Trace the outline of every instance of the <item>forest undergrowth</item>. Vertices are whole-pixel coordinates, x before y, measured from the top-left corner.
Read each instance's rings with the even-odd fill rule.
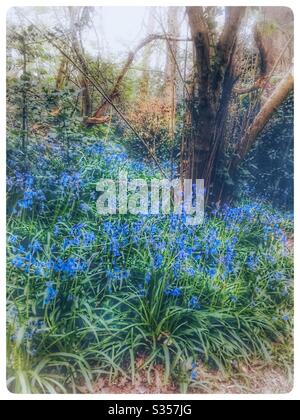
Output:
[[[198,226],[188,226],[183,217],[172,215],[145,216],[123,215],[101,216],[96,211],[97,192],[95,187],[101,178],[118,178],[119,170],[126,170],[131,178],[150,179],[160,175],[150,164],[130,158],[120,139],[112,135],[104,140],[82,136],[68,143],[68,148],[57,142],[31,142],[25,154],[12,142],[8,145],[8,188],[7,329],[8,389],[15,393],[49,393],[94,392],[96,383],[111,384],[121,379],[133,385],[142,372],[150,387],[157,367],[161,368],[161,380],[164,385],[173,384],[176,392],[205,391],[206,380],[201,373],[203,366],[210,374],[240,375],[255,362],[291,373],[292,369],[293,293],[293,252],[291,242],[293,227],[293,215],[273,208],[262,199],[242,200],[232,205],[206,211],[204,223]]]

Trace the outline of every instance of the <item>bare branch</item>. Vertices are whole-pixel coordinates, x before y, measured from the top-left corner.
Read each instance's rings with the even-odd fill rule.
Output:
[[[253,85],[249,87],[241,88],[235,87],[234,89],[234,93],[241,95],[241,94],[245,94],[253,92],[263,87],[265,83],[265,77],[264,77],[256,80]]]
[[[221,35],[216,48],[216,55],[214,65],[212,80],[212,88],[214,93],[218,96],[223,81],[224,75],[226,71],[229,64],[232,60],[233,55],[235,51],[236,44],[238,31],[243,17],[245,13],[246,9],[245,7],[226,7],[226,13],[225,24]]]
[[[150,34],[137,45],[133,51],[129,52],[127,59],[109,95],[109,97],[113,100],[118,96],[121,84],[130,67],[133,62],[135,57],[140,50],[150,43],[156,40],[182,41],[186,41],[186,38],[174,37],[170,35],[166,34]],[[93,117],[97,118],[101,116],[109,105],[106,100],[105,102],[104,100],[93,115]]]

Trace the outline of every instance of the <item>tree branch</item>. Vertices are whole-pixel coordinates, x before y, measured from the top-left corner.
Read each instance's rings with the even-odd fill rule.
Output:
[[[121,84],[126,74],[134,60],[137,53],[148,44],[156,40],[182,41],[186,41],[186,38],[174,37],[170,35],[160,34],[150,34],[137,45],[133,51],[129,52],[127,59],[109,95],[112,101],[118,96]],[[99,118],[104,112],[109,104],[105,101],[101,103],[101,104],[95,112],[92,117],[95,118]]]
[[[226,7],[226,15],[224,27],[216,48],[216,55],[214,64],[213,68],[212,85],[212,89],[215,93],[217,98],[219,95],[221,86],[223,81],[224,75],[230,62],[232,62],[232,58],[235,50],[238,31],[243,17],[245,13],[246,9],[245,7]]]
[[[265,83],[265,77],[261,77],[255,81],[253,85],[249,87],[241,88],[235,87],[234,89],[234,93],[238,94],[238,95],[250,93],[255,91],[263,87]]]
[[[246,132],[244,136],[239,143],[237,147],[237,155],[233,162],[231,166],[232,169],[236,168],[245,157],[252,147],[261,131],[262,131],[280,105],[285,101],[289,94],[292,90],[294,86],[294,78],[291,70],[283,79],[270,97],[265,103]]]
[[[256,79],[252,86],[243,88],[235,88],[233,93],[240,94],[245,94],[250,93],[259,89],[263,87],[265,83],[267,76],[268,63],[267,62],[267,53],[263,43],[261,30],[260,32],[259,27],[256,23],[254,30],[254,38],[256,46],[258,50],[259,56],[259,74]]]

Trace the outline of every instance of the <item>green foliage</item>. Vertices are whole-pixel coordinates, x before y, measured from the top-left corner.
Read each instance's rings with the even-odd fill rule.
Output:
[[[294,115],[293,111],[294,97],[293,92],[282,106],[276,112],[259,137],[257,142],[244,163],[239,173],[239,181],[241,189],[248,185],[253,195],[263,197],[274,203],[278,207],[286,209],[293,209],[293,189],[294,171],[293,167],[294,157]]]
[[[71,141],[68,157],[65,152],[63,138],[45,146],[30,146],[28,152],[29,166],[23,176],[19,173],[22,156],[13,147],[9,152],[9,195],[7,279],[8,326],[8,387],[13,393],[78,392],[83,386],[92,393],[92,383],[101,375],[111,381],[119,375],[134,379],[136,370],[144,368],[150,372],[159,362],[165,366],[165,383],[174,378],[184,392],[189,384],[199,381],[192,375],[192,364],[201,361],[213,368],[230,370],[240,363],[250,363],[255,357],[268,361],[280,360],[276,348],[280,343],[286,355],[293,356],[288,340],[292,333],[293,297],[293,259],[287,244],[286,232],[292,231],[292,221],[289,216],[272,210],[262,203],[244,203],[235,208],[228,208],[207,217],[203,225],[189,228],[182,220],[167,216],[151,217],[122,216],[100,217],[96,211],[95,185],[101,177],[117,177],[120,168],[128,170],[130,177],[147,177],[155,175],[151,168],[131,160],[120,146],[100,143],[81,134],[76,141]],[[144,360],[143,366],[137,366],[136,360],[142,356]],[[66,174],[66,161],[73,172]]]

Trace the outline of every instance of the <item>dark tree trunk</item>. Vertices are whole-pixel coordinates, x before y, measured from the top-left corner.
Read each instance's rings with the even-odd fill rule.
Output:
[[[206,189],[208,193],[206,199],[214,195],[214,188],[213,181],[219,157],[223,150],[224,144],[224,128],[227,118],[227,113],[236,77],[234,73],[233,58],[235,54],[237,34],[246,8],[240,7],[226,7],[226,16],[224,28],[216,48],[215,57],[211,58],[209,32],[202,7],[187,7],[187,11],[195,50],[195,61],[196,72],[193,86],[192,99],[188,102],[191,116],[191,135],[187,144],[185,155],[187,169],[181,173],[187,178],[195,179],[204,179]]]
[[[92,111],[92,103],[90,93],[89,84],[87,80],[83,77],[81,80],[81,84],[82,92],[81,96],[82,102],[82,108],[81,106],[82,112],[82,116],[85,117],[91,115]]]

